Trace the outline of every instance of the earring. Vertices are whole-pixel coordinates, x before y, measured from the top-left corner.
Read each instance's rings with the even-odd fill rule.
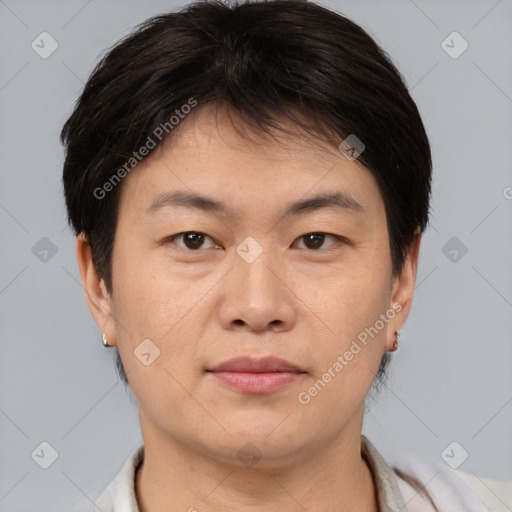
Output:
[[[103,333],[102,340],[103,338],[103,343],[104,347],[110,347],[113,345],[109,345],[105,333]]]
[[[401,339],[402,333],[401,329],[398,329],[396,332],[395,330],[396,338],[391,349],[389,350],[392,352],[396,351],[398,347],[398,341]]]

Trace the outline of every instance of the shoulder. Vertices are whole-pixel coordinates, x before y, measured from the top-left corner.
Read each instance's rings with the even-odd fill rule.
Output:
[[[131,453],[123,465],[120,471],[114,479],[101,494],[95,503],[94,512],[115,512],[119,511],[128,512],[138,512],[134,486],[136,468],[143,459],[144,453],[144,445],[142,444],[135,448]]]
[[[512,501],[512,482],[505,482],[481,477],[477,475],[454,469],[440,462],[426,462],[414,453],[392,450],[388,463],[366,436],[362,435],[362,454],[373,473],[380,504],[382,510],[393,510],[398,509],[410,512],[510,512]]]
[[[481,499],[491,512],[510,512],[512,505],[512,480],[508,481],[488,478],[471,473],[459,470],[454,470],[458,477],[464,481]]]
[[[393,466],[400,490],[406,503],[408,512],[422,512],[429,510],[444,512],[511,512],[507,504],[512,503],[512,483],[501,482],[479,476],[434,463],[414,462]]]

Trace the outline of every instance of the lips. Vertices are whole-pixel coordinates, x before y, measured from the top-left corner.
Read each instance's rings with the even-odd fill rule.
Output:
[[[263,358],[257,359],[249,357],[238,357],[224,362],[207,371],[218,383],[235,391],[248,394],[266,394],[275,392],[287,387],[292,384],[301,380],[306,372],[290,362],[274,357],[268,356]]]
[[[251,373],[272,373],[276,372],[299,373],[305,373],[305,372],[293,364],[285,360],[270,356],[259,359],[256,359],[248,357],[237,357],[224,362],[206,371],[215,372],[228,372]]]

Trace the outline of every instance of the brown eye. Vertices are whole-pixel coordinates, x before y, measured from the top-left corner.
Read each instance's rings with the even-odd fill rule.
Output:
[[[321,247],[323,243],[325,238],[324,234],[317,233],[313,233],[304,236],[304,242],[307,247],[311,249],[317,249]]]
[[[183,240],[186,246],[190,249],[199,249],[204,242],[204,235],[200,233],[190,232],[192,233],[186,233],[181,236],[183,236]]]
[[[298,240],[302,241],[306,249],[316,250],[327,247],[322,247],[327,238],[331,238],[335,241],[327,246],[328,247],[340,239],[334,235],[327,234],[325,233],[315,232],[313,233],[309,233],[301,236]],[[304,248],[303,246],[299,248]]]
[[[204,248],[215,247],[215,244],[211,238],[203,233],[197,232],[183,232],[185,233],[180,233],[171,237],[169,241],[173,242],[180,247],[184,249],[188,249],[194,251]],[[181,240],[181,243],[178,243],[178,240]]]

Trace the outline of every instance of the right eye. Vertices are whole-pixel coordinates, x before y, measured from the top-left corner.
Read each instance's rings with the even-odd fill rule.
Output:
[[[204,249],[205,241],[209,240],[211,244],[205,248],[209,248],[218,247],[211,237],[203,233],[199,232],[192,231],[188,231],[174,235],[166,239],[166,243],[170,242],[175,244],[179,247],[186,250],[197,251],[202,248]],[[177,240],[179,240],[183,243],[178,243]]]

